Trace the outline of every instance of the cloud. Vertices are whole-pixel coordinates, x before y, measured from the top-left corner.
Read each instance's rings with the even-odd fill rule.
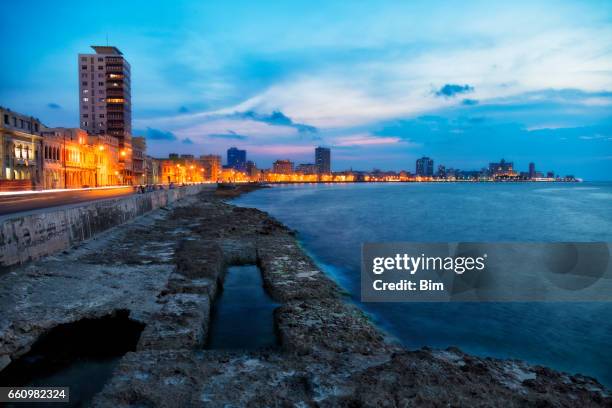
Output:
[[[189,111],[189,109],[185,106],[180,106],[180,108],[178,110],[179,113],[188,113]]]
[[[235,132],[231,130],[228,130],[227,133],[221,133],[209,134],[208,136],[209,138],[222,139],[245,140],[248,139],[248,136],[242,135]]]
[[[155,128],[147,127],[145,131],[140,133],[144,133],[147,139],[152,140],[164,140],[173,141],[178,139],[175,134],[169,131],[163,131]],[[134,133],[139,133],[138,130]]]
[[[474,87],[466,84],[462,86],[463,85],[451,84],[446,84],[434,93],[436,96],[450,98],[455,96],[458,94],[468,93],[474,91]]]
[[[48,108],[53,109],[59,109],[63,108],[58,104],[56,103],[48,103],[47,106]]]
[[[473,106],[478,104],[479,102],[478,100],[474,99],[463,99],[462,101],[462,105],[469,106]]]
[[[370,134],[357,134],[355,135],[343,136],[336,139],[334,146],[361,146],[384,145],[393,144],[401,142],[401,139],[398,137],[380,137],[374,136]]]
[[[293,120],[280,111],[274,111],[270,114],[262,114],[251,110],[243,112],[236,112],[233,116],[245,119],[248,119],[263,122],[275,126],[284,126],[296,128],[301,133],[317,133],[317,128],[313,126],[305,124],[292,122]]]
[[[190,144],[188,145],[194,144],[193,140],[189,138],[185,138],[181,140],[181,143],[186,144]]]

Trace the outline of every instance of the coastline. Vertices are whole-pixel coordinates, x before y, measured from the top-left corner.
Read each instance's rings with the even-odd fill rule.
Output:
[[[412,352],[390,342],[360,309],[346,299],[341,288],[328,277],[301,248],[292,231],[262,211],[235,206],[223,201],[260,187],[252,185],[186,199],[167,210],[159,210],[126,227],[124,231],[115,231],[56,259],[33,263],[0,279],[0,305],[10,311],[1,321],[3,343],[0,348],[0,357],[15,359],[27,352],[36,339],[55,325],[90,317],[97,317],[128,309],[131,318],[145,325],[136,349],[124,355],[110,380],[93,401],[93,406],[126,406],[138,404],[160,406],[286,406],[409,406],[432,405],[485,406],[497,405],[606,406],[612,403],[608,390],[591,377],[561,373],[545,367],[529,365],[521,361],[473,357],[453,347],[443,350],[422,349]],[[266,292],[280,305],[274,312],[279,348],[244,352],[205,349],[211,307],[223,283],[225,269],[230,265],[255,264],[260,267]],[[47,307],[39,311],[34,302],[23,303],[23,295],[33,288],[59,288],[66,279],[81,279],[83,287],[92,282],[97,283],[88,293],[70,294],[68,299],[47,292]],[[130,256],[130,251],[144,244],[148,245],[146,255]],[[110,269],[114,279],[133,279],[118,285],[108,282]],[[54,308],[53,301],[69,303],[72,308]],[[72,271],[66,269],[66,261],[72,262]],[[129,285],[130,296],[125,295],[125,285]],[[15,294],[13,288],[25,287]]]

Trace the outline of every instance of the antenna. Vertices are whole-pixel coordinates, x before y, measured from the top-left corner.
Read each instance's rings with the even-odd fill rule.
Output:
[[[107,47],[109,44],[108,37],[108,33],[106,33],[106,43]]]

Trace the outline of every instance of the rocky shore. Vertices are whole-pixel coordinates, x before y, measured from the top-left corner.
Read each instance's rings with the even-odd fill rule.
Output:
[[[411,352],[388,340],[299,247],[293,232],[260,210],[236,207],[223,200],[244,193],[245,189],[221,188],[215,193],[205,192],[149,214],[87,242],[71,251],[23,266],[0,277],[0,369],[27,352],[40,335],[60,324],[128,310],[130,318],[145,325],[135,350],[124,355],[110,380],[92,402],[95,407],[161,407],[218,406],[254,407],[263,406],[323,407],[498,406],[543,406],[566,407],[612,406],[612,398],[607,390],[593,378],[572,375],[518,361],[473,357],[453,348],[442,350],[423,349]],[[251,351],[206,350],[211,308],[222,285],[227,266],[256,263],[261,269],[265,290],[280,306],[273,312],[279,348]]]

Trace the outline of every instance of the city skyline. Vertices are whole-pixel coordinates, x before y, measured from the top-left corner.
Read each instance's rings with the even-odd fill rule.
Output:
[[[612,121],[609,112],[612,105],[612,62],[605,38],[611,37],[610,11],[596,2],[582,3],[575,2],[521,3],[510,8],[471,2],[461,14],[441,3],[433,6],[385,4],[348,9],[340,4],[305,8],[302,18],[290,25],[289,10],[264,4],[256,10],[237,3],[232,11],[186,1],[172,10],[146,9],[136,2],[128,4],[121,16],[108,23],[106,11],[80,4],[37,5],[37,10],[58,22],[44,41],[10,18],[1,29],[4,39],[21,45],[4,51],[9,61],[28,61],[5,67],[0,75],[0,105],[36,116],[47,125],[79,127],[75,56],[106,40],[121,50],[132,66],[133,136],[146,136],[149,154],[162,157],[170,153],[220,154],[238,143],[260,167],[271,167],[275,160],[289,157],[297,163],[310,163],[312,145],[330,146],[334,151],[333,170],[382,168],[392,170],[412,169],[416,159],[426,155],[457,169],[478,169],[495,157],[511,157],[517,168],[525,168],[533,161],[540,167],[593,180],[612,178]],[[345,22],[313,34],[309,28],[315,21],[323,26],[335,18]],[[86,28],[61,22],[83,20],[95,12],[101,14]],[[28,3],[6,5],[8,15],[20,15]],[[263,18],[267,24],[249,23],[253,14]],[[495,26],[487,21],[487,13],[495,15]],[[230,32],[224,29],[230,21],[234,23]],[[170,31],[163,22],[179,27]],[[445,27],[445,35],[436,27],[439,23]],[[360,37],[361,28],[369,35]]]

